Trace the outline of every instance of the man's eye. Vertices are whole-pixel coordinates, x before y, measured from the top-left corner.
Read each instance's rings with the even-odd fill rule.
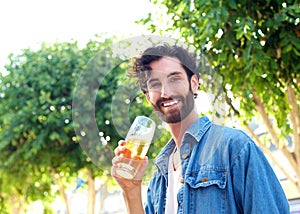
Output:
[[[172,82],[176,82],[177,81],[181,79],[177,77],[173,77],[169,80]]]
[[[160,87],[160,83],[154,82],[156,83],[151,83],[147,86],[151,89]]]

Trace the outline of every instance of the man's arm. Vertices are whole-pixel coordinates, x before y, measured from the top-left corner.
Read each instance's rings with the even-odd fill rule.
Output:
[[[128,213],[131,214],[141,214],[145,213],[142,201],[142,187],[140,182],[140,185],[129,191],[124,191],[123,189],[123,195]]]
[[[238,206],[243,213],[254,213],[277,214],[290,214],[289,205],[286,196],[275,174],[268,161],[261,150],[252,142],[248,142],[240,152],[237,158],[235,159],[233,167],[233,181],[234,190]]]

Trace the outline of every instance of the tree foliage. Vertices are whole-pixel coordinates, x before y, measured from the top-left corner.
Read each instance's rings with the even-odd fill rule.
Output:
[[[53,189],[53,185],[57,185],[62,182],[65,186],[77,177],[80,171],[87,171],[87,176],[93,185],[96,177],[102,178],[111,183],[110,175],[111,159],[118,141],[124,136],[115,127],[119,117],[124,117],[124,115],[112,115],[113,112],[120,112],[124,108],[130,107],[130,121],[136,116],[142,114],[147,115],[151,114],[150,107],[140,108],[146,104],[140,101],[142,96],[137,93],[129,97],[123,96],[118,97],[120,105],[115,106],[120,109],[112,111],[112,100],[120,86],[126,84],[125,72],[127,68],[126,61],[114,58],[111,48],[114,42],[113,38],[107,39],[98,37],[80,48],[76,41],[70,42],[49,44],[43,43],[39,50],[25,49],[18,55],[10,54],[10,63],[6,67],[8,74],[1,77],[0,84],[0,174],[0,194],[1,212],[5,212],[10,203],[13,208],[19,207],[18,203],[22,203],[20,207],[38,199],[43,200],[52,200],[56,193]],[[95,131],[97,138],[92,142],[90,147],[85,147],[82,140],[85,136],[73,130],[79,127],[89,131]],[[76,85],[93,90],[86,94],[75,94]],[[82,113],[83,117],[75,123],[73,119],[75,113]],[[131,81],[126,90],[135,90],[136,84]],[[82,112],[73,112],[75,105],[80,105]],[[95,120],[95,127],[90,127],[90,120]],[[92,62],[94,58],[99,65],[93,66]],[[59,189],[64,196],[63,185]],[[94,70],[98,68],[109,70],[106,71]],[[131,102],[126,104],[125,100],[130,98]],[[84,85],[79,85],[83,78]]]
[[[84,61],[80,58],[76,59],[77,43],[71,44],[56,44],[52,46],[43,44],[40,50],[36,51],[28,49],[24,50],[22,54],[16,56],[10,55],[10,65],[6,66],[9,74],[1,79],[1,102],[0,106],[1,110],[1,130],[0,134],[1,142],[1,167],[6,179],[6,185],[2,184],[8,190],[1,193],[7,193],[5,197],[10,197],[25,196],[27,201],[33,201],[38,198],[43,199],[48,198],[51,194],[51,171],[54,170],[65,174],[66,176],[77,167],[82,166],[78,157],[72,159],[75,153],[78,155],[82,153],[76,143],[72,138],[74,135],[71,123],[71,87],[75,78],[76,70],[79,72],[78,64],[84,65]],[[44,179],[42,177],[46,178],[45,182],[41,183]]]
[[[142,23],[147,24],[154,32],[158,29],[162,32],[179,32],[180,37],[200,51],[207,57],[216,72],[221,79],[221,83],[226,96],[226,100],[231,108],[231,112],[239,118],[262,148],[271,156],[268,147],[269,141],[286,156],[295,173],[287,172],[278,159],[272,158],[292,182],[296,184],[300,191],[300,171],[299,167],[300,161],[300,68],[299,60],[300,56],[300,6],[298,1],[292,0],[283,1],[257,0],[253,1],[239,0],[218,1],[214,0],[208,1],[196,0],[192,1],[163,0],[153,2],[158,5],[165,5],[167,13],[162,15],[169,18],[162,19],[163,27],[167,26],[166,31],[157,25],[157,21],[152,18],[154,14],[149,14],[148,18],[144,19]],[[267,134],[265,140],[258,138],[248,126],[253,117],[259,115],[259,121],[264,123]],[[288,136],[292,136],[293,142],[292,148],[288,143]]]

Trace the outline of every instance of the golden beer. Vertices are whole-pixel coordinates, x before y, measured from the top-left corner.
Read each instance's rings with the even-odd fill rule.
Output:
[[[131,138],[132,139],[127,139],[125,147],[131,151],[131,156],[132,158],[136,157],[143,158],[145,157],[149,148],[151,142],[145,139]]]
[[[154,134],[155,128],[155,122],[149,118],[143,116],[139,116],[135,118],[135,119],[129,130],[125,139],[126,143],[125,146],[130,152],[124,156],[122,162],[118,163],[116,167],[116,173],[120,176],[127,179],[136,179],[138,180],[143,178],[138,176],[141,175],[137,175],[143,159],[144,159],[150,146]]]

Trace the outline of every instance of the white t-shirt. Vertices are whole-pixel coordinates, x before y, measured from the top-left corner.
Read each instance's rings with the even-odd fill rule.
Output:
[[[166,196],[166,205],[165,214],[173,214],[177,213],[178,206],[177,195],[178,192],[182,184],[180,181],[181,177],[181,172],[182,172],[180,156],[179,151],[178,152],[176,147],[174,151],[171,155],[169,159],[168,168],[169,172],[168,173],[168,184]]]

